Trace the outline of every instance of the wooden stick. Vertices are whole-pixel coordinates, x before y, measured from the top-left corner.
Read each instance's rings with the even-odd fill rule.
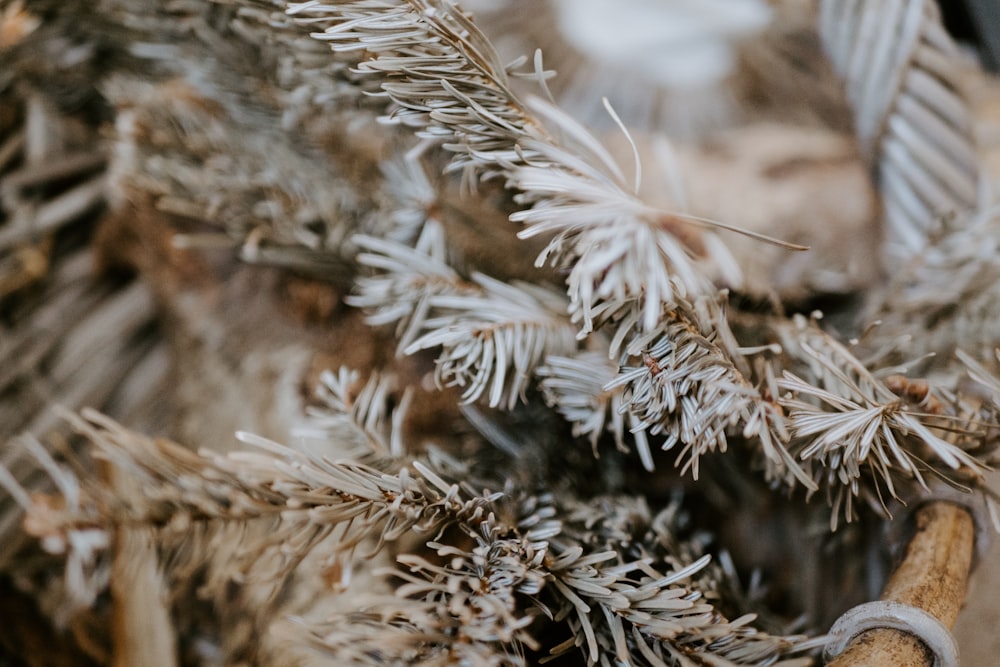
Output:
[[[151,667],[174,667],[178,666],[177,633],[170,616],[168,585],[161,572],[155,543],[150,529],[121,526],[116,532],[110,587],[113,609],[113,648],[112,667],[129,667],[140,665]],[[142,489],[125,471],[108,466],[110,483],[122,499],[141,495]]]
[[[106,193],[106,175],[99,175],[59,195],[40,205],[34,210],[18,209],[13,220],[0,231],[0,251],[56,230],[102,202]]]
[[[24,132],[20,131],[0,143],[0,169],[2,169],[18,155],[25,145],[26,140],[26,136]]]
[[[971,515],[965,508],[943,501],[936,501],[919,508],[916,513],[916,532],[909,544],[904,559],[890,578],[883,591],[882,599],[910,605],[927,611],[948,627],[952,627],[964,602],[974,549],[975,529]],[[900,665],[920,667],[933,665],[933,655],[919,639],[905,632],[889,629],[876,629],[859,634],[839,656],[829,663],[827,667],[896,667]]]
[[[59,155],[58,161],[53,160],[42,164],[31,164],[6,174],[0,181],[0,190],[7,191],[18,191],[22,189],[76,176],[86,172],[95,172],[106,165],[107,158],[102,152],[90,150]]]

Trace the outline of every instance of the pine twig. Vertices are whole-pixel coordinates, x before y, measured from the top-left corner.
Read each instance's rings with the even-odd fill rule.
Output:
[[[858,137],[878,173],[885,207],[889,256],[897,265],[924,247],[940,222],[950,227],[949,217],[964,215],[979,204],[979,165],[972,133],[972,118],[958,81],[960,59],[956,47],[942,25],[939,11],[933,0],[909,0],[902,2],[843,3],[836,0],[823,0],[819,28],[832,62],[846,81],[848,94],[854,107]]]
[[[371,309],[370,323],[376,325],[398,322],[400,352],[406,354],[441,347],[435,375],[439,385],[463,387],[462,400],[470,403],[485,395],[490,406],[512,408],[530,386],[536,368],[548,354],[566,354],[576,348],[575,331],[565,319],[565,298],[549,289],[517,281],[507,284],[477,273],[466,281],[445,263],[443,237],[437,223],[427,222],[415,250],[386,240],[356,236],[355,241],[363,251],[358,257],[359,264],[379,270],[381,274],[357,280],[357,293],[347,300],[351,305]]]
[[[685,287],[681,295],[715,293],[692,249],[676,236],[661,211],[649,208],[629,192],[619,169],[598,142],[567,115],[541,102],[524,102],[511,91],[508,68],[500,63],[491,45],[464,13],[449,3],[424,0],[359,0],[335,6],[312,2],[288,4],[288,14],[339,53],[368,53],[372,58],[357,62],[358,73],[379,78],[384,95],[392,102],[390,120],[415,129],[418,135],[440,144],[453,154],[450,169],[464,172],[466,182],[502,175],[525,210],[511,218],[526,225],[521,235],[555,235],[539,260],[572,267],[568,282],[570,299],[586,334],[592,329],[592,311],[605,301],[640,297],[645,305],[643,324],[651,330],[664,304],[671,308],[676,279]],[[707,243],[702,246],[729,279],[736,278],[734,262],[720,243]],[[569,152],[563,142],[578,150]]]

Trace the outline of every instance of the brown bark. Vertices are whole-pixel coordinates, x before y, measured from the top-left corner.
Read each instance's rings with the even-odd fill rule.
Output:
[[[153,667],[174,667],[178,665],[176,631],[170,616],[167,585],[162,576],[151,528],[121,526],[116,531],[110,589],[113,606],[112,630],[113,648],[111,667],[127,667],[138,665]],[[108,466],[107,470],[111,483],[121,498],[140,496],[142,489],[123,469]]]
[[[927,611],[949,628],[953,625],[964,601],[974,548],[975,529],[971,515],[962,507],[946,502],[932,502],[916,511],[916,531],[907,548],[905,557],[883,589],[882,599],[910,605]],[[839,656],[829,663],[828,667],[897,667],[901,665],[916,667],[933,665],[933,654],[916,636],[893,629],[876,629],[859,634]]]

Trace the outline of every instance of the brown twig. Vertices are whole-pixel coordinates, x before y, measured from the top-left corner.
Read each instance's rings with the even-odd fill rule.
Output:
[[[907,548],[905,557],[888,581],[881,599],[910,605],[927,611],[949,628],[954,624],[964,600],[972,561],[975,533],[972,517],[966,509],[948,502],[936,501],[919,508],[916,513],[916,531]],[[915,635],[892,629],[876,629],[859,634],[838,657],[829,663],[827,667],[897,667],[901,665],[916,667],[933,665],[933,654]]]
[[[176,639],[177,634],[170,616],[167,585],[163,578],[151,529],[142,527],[136,528],[124,525],[117,529],[115,541],[115,554],[110,587],[114,607],[113,616],[113,652],[112,667],[127,667],[131,665],[143,665],[151,667],[175,667],[178,663]],[[121,497],[141,495],[141,488],[120,469],[108,466],[112,485]]]

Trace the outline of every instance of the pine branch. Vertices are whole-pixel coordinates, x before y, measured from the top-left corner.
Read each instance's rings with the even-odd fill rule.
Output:
[[[947,218],[973,210],[979,203],[979,163],[972,134],[972,117],[960,85],[961,56],[942,24],[940,13],[933,0],[910,0],[901,3],[879,2],[857,4],[823,0],[819,28],[832,62],[846,81],[848,94],[855,110],[857,132],[861,145],[878,171],[888,227],[889,257],[902,265],[906,258],[923,248],[939,223],[950,224]]]
[[[319,446],[304,454],[250,434],[238,434],[242,441],[264,452],[238,452],[226,457],[194,453],[171,442],[143,437],[92,411],[85,411],[82,417],[69,416],[71,423],[108,462],[140,482],[143,495],[124,499],[99,479],[78,478],[56,466],[42,449],[35,453],[66,498],[62,503],[42,497],[27,504],[26,530],[57,553],[67,552],[68,563],[93,563],[93,535],[105,537],[117,526],[148,527],[156,530],[159,544],[178,553],[171,567],[176,571],[195,572],[209,555],[204,546],[216,535],[228,530],[227,547],[230,553],[226,570],[214,575],[219,587],[252,571],[257,579],[280,584],[311,550],[335,535],[336,552],[347,553],[363,540],[378,538],[376,547],[411,530],[433,532],[463,513],[477,516],[492,496],[455,503],[456,486],[443,484],[438,473],[415,461],[416,478],[406,467],[380,460],[370,450],[362,461],[330,460]],[[364,423],[355,424],[353,436],[343,422],[338,432],[348,443],[366,440],[370,432]],[[434,454],[427,463],[437,468],[460,466]],[[244,530],[251,521],[267,523],[269,530],[262,534]],[[398,468],[398,475],[384,473],[386,466]],[[29,498],[22,490],[14,497]],[[326,442],[326,448],[343,444]]]
[[[288,13],[338,52],[371,54],[372,58],[357,63],[358,73],[377,77],[386,96],[394,103],[391,119],[417,130],[418,135],[439,143],[454,155],[450,169],[462,171],[469,182],[502,174],[508,186],[519,191],[518,202],[533,208],[511,218],[528,226],[521,235],[556,235],[538,261],[573,267],[569,282],[570,298],[587,334],[592,328],[592,310],[605,300],[640,297],[645,305],[644,325],[652,330],[662,306],[672,307],[675,280],[684,286],[681,295],[715,292],[696,254],[708,254],[729,280],[738,277],[733,261],[720,243],[699,240],[685,220],[651,208],[626,191],[622,174],[600,144],[566,115],[540,102],[524,103],[511,91],[508,69],[500,63],[491,45],[468,18],[450,2],[419,0],[358,0],[334,5],[311,2],[289,4]],[[574,149],[571,153],[544,125],[550,122]],[[700,221],[698,227],[717,224]]]
[[[908,403],[904,382],[895,393],[889,382],[874,375],[846,347],[802,319],[782,330],[782,348],[796,362],[788,365],[776,383],[779,393],[777,402],[787,414],[791,433],[790,451],[804,463],[819,463],[812,473],[819,486],[826,489],[835,507],[831,522],[835,527],[841,510],[848,521],[855,517],[854,498],[874,494],[885,508],[881,490],[883,486],[891,498],[902,499],[902,488],[911,485],[926,491],[925,473],[930,472],[945,479],[967,476],[980,480],[984,470],[981,451],[974,455],[965,449],[977,447],[988,434],[979,427],[969,428],[966,415],[957,413],[941,399],[924,390],[919,404]],[[982,423],[992,423],[987,416]]]
[[[615,380],[606,386],[609,391],[619,387],[623,390],[622,409],[635,416],[638,422],[633,428],[645,430],[651,435],[663,434],[667,437],[661,448],[669,450],[680,444],[683,448],[678,455],[678,463],[685,472],[690,469],[694,478],[698,477],[700,456],[711,451],[727,451],[727,431],[739,423],[748,421],[750,406],[758,396],[710,339],[701,334],[683,315],[676,313],[661,334],[638,354],[642,364],[634,366],[623,366]]]
[[[637,299],[643,306],[642,328],[655,331],[661,309],[677,308],[679,300],[714,294],[716,290],[708,276],[709,267],[695,257],[692,247],[709,254],[710,261],[733,285],[742,281],[735,261],[722,244],[709,242],[710,232],[700,233],[689,221],[648,206],[626,190],[619,180],[607,175],[605,169],[593,167],[573,153],[554,144],[527,138],[518,145],[531,147],[538,155],[521,166],[510,165],[507,174],[507,184],[518,191],[514,201],[527,207],[510,218],[527,226],[518,236],[553,238],[536,263],[549,262],[569,270],[567,281],[573,319],[580,324],[582,335],[593,331],[600,312]],[[574,137],[586,134],[561,112],[538,101],[532,107],[543,111]],[[609,157],[598,164],[610,163]]]
[[[474,490],[470,483],[455,481],[469,476],[468,468],[441,456],[397,466],[394,474],[358,461],[335,461],[317,454],[299,453],[258,437],[242,434],[243,441],[263,449],[262,453],[238,452],[225,457],[194,453],[173,444],[141,437],[96,414],[88,413],[72,422],[109,463],[139,481],[145,493],[128,504],[92,479],[76,490],[74,478],[58,471],[65,503],[31,504],[28,522],[37,538],[50,541],[67,535],[70,558],[81,545],[71,539],[86,529],[100,535],[116,526],[149,526],[158,545],[208,537],[192,527],[212,520],[235,526],[260,518],[271,518],[273,530],[252,548],[253,561],[273,559],[275,547],[294,545],[293,566],[320,543],[343,554],[364,539],[377,539],[378,544],[410,534],[423,535],[436,558],[413,554],[399,556],[397,605],[371,604],[350,613],[345,628],[325,633],[313,628],[313,643],[338,652],[375,622],[388,630],[383,644],[381,632],[367,633],[366,662],[394,657],[466,657],[474,664],[521,664],[525,650],[542,650],[545,645],[531,631],[543,614],[566,624],[577,639],[553,650],[559,654],[576,643],[593,664],[612,656],[629,664],[645,664],[643,654],[715,656],[741,665],[743,658],[765,659],[814,647],[800,638],[771,638],[743,628],[749,619],[728,622],[691,587],[679,584],[706,566],[707,557],[679,567],[691,550],[631,560],[622,552],[581,537],[601,514],[575,503],[571,507],[581,526],[567,532],[559,516],[568,510],[550,497]],[[661,551],[669,542],[658,540],[652,553]],[[448,527],[457,529],[463,538],[449,537]],[[238,561],[252,554],[235,552]],[[670,567],[662,573],[656,562]]]
[[[355,241],[363,251],[358,257],[359,264],[381,271],[381,275],[357,279],[357,293],[347,301],[352,305],[373,310],[368,320],[373,326],[398,322],[400,352],[409,355],[425,349],[441,348],[436,367],[436,380],[440,386],[458,386],[463,388],[462,401],[469,403],[485,395],[490,407],[506,406],[509,410],[523,397],[533,378],[535,369],[548,354],[566,354],[576,348],[575,331],[565,319],[565,298],[548,289],[522,282],[505,284],[480,274],[475,274],[467,282],[444,262],[443,236],[437,224],[427,224],[415,250],[389,241],[367,237],[356,237]]]
[[[315,30],[313,37],[330,42],[335,51],[350,53],[362,46],[373,59],[357,63],[358,72],[377,75],[387,96],[395,103],[392,119],[417,129],[419,135],[442,143],[455,154],[450,169],[465,171],[466,178],[504,175],[508,186],[518,191],[515,200],[528,208],[511,217],[527,226],[521,235],[554,237],[539,261],[551,260],[569,269],[570,313],[585,335],[594,330],[603,313],[641,304],[641,322],[631,324],[649,333],[655,332],[664,311],[683,307],[682,300],[716,292],[690,248],[713,254],[721,266],[734,266],[723,245],[690,234],[685,221],[649,207],[624,189],[624,176],[599,143],[564,113],[539,101],[522,102],[510,89],[508,69],[500,64],[487,40],[450,3],[394,2],[361,2],[332,6],[313,2],[290,6],[289,14]],[[456,326],[442,319],[435,333],[420,329],[431,300],[443,301],[444,295],[432,293],[453,277],[426,266],[423,273],[434,276],[435,284],[379,284],[365,279],[353,304],[377,308],[372,323],[402,321],[401,349],[408,352],[441,343],[446,348],[438,363],[437,381],[466,387],[463,400],[474,400],[488,390],[490,405],[513,404],[524,385],[522,380],[506,390],[504,373],[487,376],[493,353],[510,347],[511,339],[483,338],[484,329],[477,324]],[[380,260],[365,252],[359,260],[393,272],[402,268],[398,259]],[[656,404],[642,417],[633,417],[632,427],[646,428],[662,406]],[[717,434],[692,444],[700,451],[721,446]],[[541,360],[541,351],[513,370],[521,376]],[[766,450],[775,461],[782,457],[768,432]],[[386,254],[383,242],[364,238],[359,242]],[[510,313],[501,332],[517,337],[508,326],[519,318]],[[463,292],[463,305],[479,308],[484,305]],[[652,466],[648,448],[639,445],[646,466]],[[729,362],[722,354],[718,371],[724,375]],[[748,419],[749,424],[766,427],[767,419]],[[689,317],[698,318],[702,311],[692,310]],[[483,365],[469,367],[481,356]]]
[[[955,350],[962,349],[982,360],[990,359],[996,346],[1000,307],[1000,219],[995,209],[988,209],[956,220],[958,227],[941,237],[933,240],[906,265],[893,275],[891,283],[877,297],[872,316],[881,323],[868,334],[869,347],[885,346],[901,359],[919,358],[928,355],[935,355],[928,365],[943,366],[950,364]]]
[[[623,405],[623,393],[620,388],[607,389],[617,375],[618,367],[609,360],[607,354],[600,352],[583,352],[574,356],[565,357],[553,355],[546,357],[544,364],[537,370],[544,399],[549,406],[555,408],[572,427],[573,436],[587,438],[596,457],[600,438],[605,432],[610,433],[619,451],[628,451],[627,440],[633,442],[644,468],[650,472],[655,468],[645,429],[638,428],[638,421]]]
[[[322,372],[315,394],[318,404],[307,406],[308,423],[294,431],[295,436],[305,438],[323,448],[333,441],[344,447],[344,456],[348,458],[385,457],[400,458],[405,454],[402,436],[402,425],[412,400],[412,388],[407,388],[393,410],[389,411],[389,397],[397,391],[397,382],[394,377],[374,373],[356,394],[352,391],[359,381],[359,373],[342,366],[335,375],[332,371]]]
[[[684,466],[696,471],[700,454],[727,448],[727,432],[744,426],[745,436],[757,438],[768,461],[770,475],[816,487],[786,452],[784,439],[817,435],[809,422],[790,432],[775,424],[782,419],[733,366],[734,355],[718,349],[707,357],[695,339],[685,348],[683,335],[718,322],[700,319],[700,310],[682,307],[684,300],[716,299],[711,282],[693,260],[690,244],[656,227],[673,225],[677,221],[652,210],[627,192],[619,170],[590,137],[563,114],[543,104],[521,102],[510,89],[507,69],[498,62],[489,44],[461,12],[446,4],[414,2],[361,2],[335,7],[311,2],[293,6],[289,12],[324,30],[313,36],[330,42],[335,50],[354,51],[360,43],[375,58],[358,64],[360,72],[374,73],[383,80],[382,89],[395,104],[395,118],[456,154],[451,167],[465,172],[467,178],[503,175],[525,209],[512,217],[527,226],[521,235],[555,235],[541,258],[569,268],[570,311],[584,336],[640,303],[641,319],[620,326],[612,341],[612,352],[633,333],[652,337],[647,350],[630,343],[630,351],[644,360],[642,366],[625,365],[625,373],[609,389],[628,387],[623,405],[637,420],[635,427],[667,435],[666,448],[683,444]],[[466,350],[455,356],[445,355],[438,378],[454,376],[459,384],[478,388],[477,376],[461,377]],[[941,440],[920,432],[921,439],[950,467],[959,466]],[[443,331],[417,339],[425,343],[469,343],[469,330],[450,337]],[[674,327],[664,314],[683,310],[691,329]],[[490,395],[491,404],[499,404],[504,391],[495,380]],[[904,422],[900,429],[921,429],[920,423]],[[788,390],[787,380],[778,380],[777,390]],[[691,372],[703,375],[703,382],[691,381]],[[904,464],[903,473],[911,476],[916,468]],[[703,361],[687,367],[694,354]],[[568,138],[575,152],[561,145]],[[797,417],[807,415],[797,403]],[[665,324],[665,336],[655,340]]]
[[[671,524],[679,515],[675,506],[667,507],[654,519],[643,504],[627,497],[599,497],[585,503],[571,503],[562,534],[552,539],[554,585],[565,599],[562,611],[574,635],[554,650],[557,655],[577,647],[587,656],[588,664],[681,665],[692,659],[720,665],[759,664],[814,649],[824,643],[825,639],[808,640],[804,637],[774,637],[751,629],[752,615],[729,622],[702,595],[717,588],[720,571],[710,566],[709,557],[699,555],[699,548],[690,544],[679,544],[672,536],[676,527]],[[788,664],[812,664],[808,657]]]
[[[632,499],[613,497],[563,507],[550,498],[531,496],[519,502],[503,501],[477,525],[462,522],[457,525],[474,546],[458,547],[431,540],[427,545],[438,556],[434,561],[407,554],[398,558],[402,568],[390,572],[402,582],[393,598],[362,597],[357,610],[345,612],[316,626],[302,622],[317,647],[340,660],[349,655],[361,664],[382,664],[401,660],[434,663],[460,659],[472,665],[522,665],[527,651],[562,655],[578,646],[590,664],[682,664],[687,655],[724,665],[763,664],[778,657],[812,650],[824,642],[797,637],[775,637],[753,631],[746,616],[730,623],[701,598],[699,573],[709,570],[707,557],[696,558],[685,565],[672,565],[665,575],[654,566],[654,560],[681,564],[692,552],[690,546],[675,543],[669,532],[669,519],[651,519]],[[552,646],[554,628],[547,628],[544,637],[532,634],[545,615],[572,632],[571,640]],[[650,523],[619,535],[616,519],[636,520],[635,510]],[[629,562],[621,560],[630,549],[648,554]],[[556,519],[569,511],[568,524]],[[810,664],[807,659],[787,664]],[[672,546],[678,552],[662,554]]]
[[[314,645],[340,660],[353,656],[361,664],[411,663],[432,664],[458,661],[473,665],[523,665],[525,650],[538,650],[539,644],[528,630],[544,609],[534,601],[550,579],[545,564],[547,544],[544,540],[559,529],[559,523],[551,520],[553,509],[547,501],[532,496],[520,503],[496,497],[497,503],[486,513],[455,524],[467,543],[460,547],[431,539],[426,543],[434,561],[414,553],[398,556],[399,567],[386,572],[398,581],[394,597],[371,600],[366,596],[352,602],[357,608],[311,629]]]
[[[650,446],[659,443],[663,450],[680,449],[676,464],[698,478],[700,456],[714,451],[726,452],[731,436],[748,443],[763,456],[767,476],[791,487],[800,484],[813,491],[816,485],[786,448],[789,440],[786,422],[777,404],[765,398],[746,373],[729,359],[744,361],[722,313],[706,300],[697,307],[683,301],[683,308],[664,315],[664,327],[651,335],[642,332],[639,326],[640,311],[636,305],[601,317],[601,326],[617,330],[609,345],[612,355],[617,354],[621,364],[612,367],[600,352],[584,353],[575,358],[549,358],[539,374],[544,377],[541,385],[547,402],[573,424],[575,435],[588,435],[593,448],[605,429],[610,432],[619,448],[625,450],[625,423],[627,419],[629,435],[647,471],[654,469]],[[717,323],[711,329],[699,329],[694,321]]]

